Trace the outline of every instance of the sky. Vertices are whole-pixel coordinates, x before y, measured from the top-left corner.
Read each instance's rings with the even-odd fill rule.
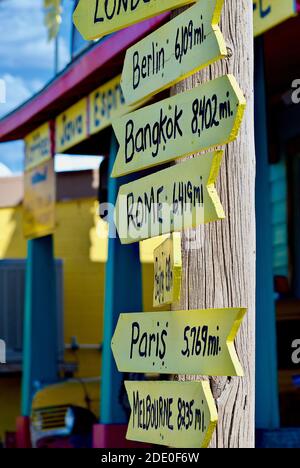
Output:
[[[54,43],[47,40],[47,30],[44,24],[43,0],[0,0],[0,79],[4,80],[6,87],[6,103],[0,103],[0,118],[17,107],[42,88],[54,75]],[[70,59],[71,17],[73,0],[63,0],[64,14],[64,19],[59,41],[59,50],[60,68],[64,68]],[[23,171],[23,142],[0,144],[0,168],[6,165],[11,172],[16,173]]]

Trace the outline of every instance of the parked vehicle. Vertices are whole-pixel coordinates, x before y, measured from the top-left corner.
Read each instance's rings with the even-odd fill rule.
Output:
[[[31,433],[32,445],[36,448],[87,448],[92,446],[92,426],[99,421],[100,405],[100,377],[93,379],[73,379],[66,382],[48,386],[36,393],[32,404]]]

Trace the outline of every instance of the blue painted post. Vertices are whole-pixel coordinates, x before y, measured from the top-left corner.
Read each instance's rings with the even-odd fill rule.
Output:
[[[115,330],[120,313],[138,312],[142,311],[142,291],[141,266],[139,252],[139,243],[127,246],[122,246],[118,237],[114,237],[115,230],[112,210],[109,213],[109,226],[110,234],[109,238],[108,259],[106,269],[105,302],[104,319],[104,332],[102,365],[101,406],[101,424],[106,425],[111,425],[124,424],[128,422],[128,418],[121,402],[121,396],[123,376],[117,370],[111,350],[111,340]],[[108,202],[115,206],[119,187],[123,184],[128,182],[128,178],[118,179],[113,179],[109,177],[108,192]],[[118,145],[115,136],[112,136],[111,149],[109,159],[109,175],[110,177],[118,149]]]
[[[28,241],[27,265],[26,270],[25,302],[24,321],[23,356],[22,408],[22,416],[30,416],[32,399],[34,393],[40,385],[45,385],[55,382],[58,377],[58,357],[57,334],[56,292],[55,269],[55,264],[53,250],[53,235]]]
[[[256,429],[278,429],[280,424],[279,415],[278,377],[277,362],[276,327],[276,318],[273,279],[272,248],[271,201],[269,176],[270,170],[268,159],[268,144],[264,62],[264,51],[263,38],[257,38],[255,42],[255,131],[257,164],[256,197],[257,239],[257,292],[256,317],[257,321],[256,334]]]

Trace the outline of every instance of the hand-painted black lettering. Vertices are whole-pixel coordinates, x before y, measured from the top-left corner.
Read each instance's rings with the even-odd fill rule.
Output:
[[[130,358],[131,359],[133,358],[133,354],[134,346],[138,343],[140,335],[140,328],[139,323],[135,322],[132,325],[131,343]]]
[[[164,190],[164,186],[161,186],[156,189],[152,187],[146,192],[142,193],[135,197],[134,193],[129,193],[127,196],[127,224],[128,230],[131,226],[135,229],[141,229],[150,222],[154,224],[158,223],[163,222],[161,216],[162,204],[161,200],[162,200]]]
[[[172,413],[173,398],[164,398],[160,396],[156,398],[153,397],[149,394],[142,398],[140,396],[139,391],[133,391],[132,425],[132,427],[145,431],[152,429],[161,430],[165,429],[171,431],[175,430],[172,421],[173,411]]]
[[[166,340],[168,336],[168,332],[167,327],[163,323],[157,322],[156,330],[149,332],[142,329],[142,325],[134,321],[131,328],[130,358],[131,360],[135,357],[157,359],[164,360],[167,351]]]
[[[226,94],[226,100],[220,100],[218,96],[214,93],[211,97],[203,96],[201,99],[197,98],[193,101],[192,106],[192,112],[191,129],[193,134],[197,134],[200,138],[203,132],[213,128],[217,128],[221,123],[224,120],[230,119],[234,116],[234,112],[232,111],[230,99],[230,93],[229,90]]]
[[[173,186],[173,203],[172,210],[175,215],[181,215],[191,210],[192,207],[204,207],[204,194],[203,179],[201,175],[200,178],[199,185],[194,184],[190,181],[184,182],[175,182]]]
[[[111,21],[116,17],[128,12],[134,12],[138,7],[144,3],[149,3],[153,0],[95,0],[94,24],[102,22],[106,20]]]
[[[153,158],[157,157],[157,156],[161,150],[161,146],[166,145],[168,141],[175,140],[179,136],[184,136],[181,127],[181,119],[183,115],[183,110],[176,105],[173,111],[173,115],[168,115],[162,108],[159,114],[159,118],[152,124],[149,123],[142,127],[135,128],[135,124],[132,119],[128,120],[126,124],[125,139],[125,160],[126,164],[130,163],[136,154],[150,150],[151,150]]]
[[[217,327],[216,333],[212,334],[208,325],[201,326],[195,327],[186,326],[183,332],[183,347],[181,351],[182,356],[187,358],[192,357],[215,357],[219,356],[222,351],[220,344],[219,327]]]
[[[133,77],[132,82],[133,89],[136,90],[146,79],[151,78],[163,72],[165,65],[165,51],[164,47],[160,47],[157,43],[152,42],[151,47],[151,51],[147,54],[141,57],[139,51],[135,51],[133,55],[132,72]]]
[[[196,47],[203,44],[207,37],[205,31],[204,24],[201,16],[201,22],[199,26],[195,26],[194,20],[190,20],[188,24],[177,29],[176,35],[175,46],[175,57],[178,62],[182,63],[183,58],[185,57]]]

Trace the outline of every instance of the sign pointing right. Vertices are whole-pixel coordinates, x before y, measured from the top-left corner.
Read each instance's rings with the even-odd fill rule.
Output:
[[[245,99],[233,75],[226,75],[208,82],[191,90],[131,113],[117,120],[113,127],[120,146],[113,170],[112,177],[118,177],[167,162],[217,146],[229,143],[237,138],[246,105]]]
[[[216,190],[215,185],[223,155],[222,150],[214,153],[207,153],[148,176],[134,181],[120,187],[115,212],[115,223],[122,244],[128,244],[174,232],[178,232],[204,224],[226,218],[225,214]]]
[[[125,99],[127,104],[132,104],[167,88],[214,62],[227,56],[226,44],[218,25],[224,0],[200,0],[193,6],[127,50],[122,76],[122,87]]]
[[[159,312],[121,315],[112,342],[112,349],[119,372],[125,372],[175,374],[185,374],[215,376],[244,376],[243,371],[235,350],[234,341],[243,319],[246,313],[246,309],[240,308],[216,309],[185,311]]]
[[[127,439],[130,440],[149,443],[177,448],[207,448],[213,435],[218,419],[217,411],[211,391],[209,382],[124,382],[132,412],[128,427]]]

